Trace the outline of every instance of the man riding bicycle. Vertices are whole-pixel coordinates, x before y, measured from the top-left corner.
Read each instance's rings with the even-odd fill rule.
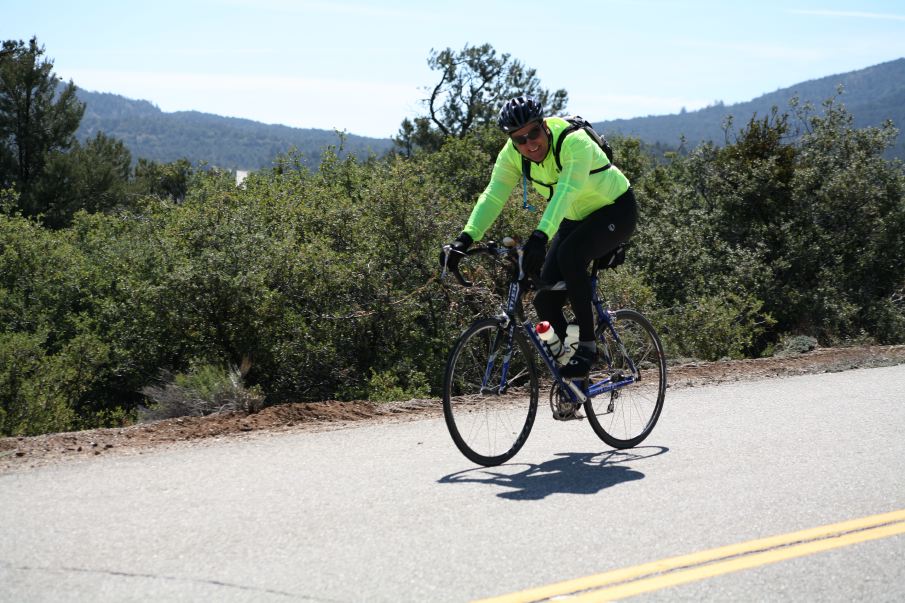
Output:
[[[503,106],[498,119],[498,126],[509,135],[509,140],[498,154],[488,186],[479,197],[463,230],[450,245],[449,253],[441,253],[441,265],[455,268],[469,246],[480,239],[499,215],[505,202],[522,176],[522,157],[527,158],[528,176],[537,191],[549,198],[548,204],[537,226],[524,244],[523,266],[526,272],[546,283],[567,282],[567,291],[542,290],[535,295],[534,304],[540,319],[549,321],[560,340],[564,340],[568,326],[562,310],[568,298],[579,327],[579,346],[572,358],[559,372],[566,378],[579,378],[587,375],[597,355],[587,267],[592,260],[601,257],[629,239],[636,227],[638,211],[636,201],[628,179],[608,158],[600,146],[581,128],[564,137],[564,131],[571,125],[564,118],[544,117],[541,105],[533,98],[521,96],[510,100]],[[561,145],[559,157],[553,156],[556,145]]]

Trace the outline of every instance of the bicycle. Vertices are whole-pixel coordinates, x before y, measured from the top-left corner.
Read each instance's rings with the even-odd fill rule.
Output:
[[[665,396],[667,374],[665,357],[659,337],[648,319],[633,309],[608,310],[600,299],[597,290],[599,270],[611,266],[619,255],[624,258],[624,245],[592,262],[590,274],[599,360],[586,379],[570,380],[560,376],[558,363],[525,316],[522,298],[527,288],[565,290],[564,281],[548,287],[527,280],[522,267],[522,249],[508,236],[501,246],[492,241],[468,250],[465,257],[483,253],[508,264],[508,295],[505,306],[495,316],[478,319],[463,331],[450,352],[445,371],[443,390],[443,411],[449,432],[458,449],[471,461],[484,466],[495,466],[510,460],[524,445],[533,426],[537,410],[540,385],[539,374],[530,346],[536,350],[551,374],[550,404],[555,420],[582,419],[579,410],[583,407],[593,430],[608,445],[618,449],[634,448],[651,433],[661,413]],[[463,287],[473,286],[456,267],[442,270],[452,273]]]

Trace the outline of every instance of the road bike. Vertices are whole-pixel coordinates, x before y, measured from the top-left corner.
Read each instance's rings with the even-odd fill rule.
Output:
[[[492,241],[469,249],[461,260],[483,253],[504,265],[508,273],[508,294],[505,304],[496,315],[476,320],[463,331],[450,352],[445,371],[443,390],[443,410],[449,432],[458,449],[470,460],[484,466],[498,465],[511,459],[524,445],[534,424],[542,381],[532,348],[547,367],[551,379],[542,383],[550,388],[550,405],[555,420],[583,419],[582,407],[595,433],[608,445],[620,449],[636,447],[651,433],[662,411],[667,383],[666,360],[658,334],[646,317],[632,309],[609,310],[600,299],[598,292],[598,271],[615,266],[624,255],[624,245],[592,262],[590,273],[598,353],[598,360],[585,379],[568,379],[561,376],[557,360],[536,332],[534,324],[525,317],[523,295],[528,289],[565,291],[564,281],[548,287],[526,277],[522,264],[522,248],[508,236],[501,245]],[[449,267],[443,274],[450,272],[465,288],[473,285],[463,277],[456,264]]]

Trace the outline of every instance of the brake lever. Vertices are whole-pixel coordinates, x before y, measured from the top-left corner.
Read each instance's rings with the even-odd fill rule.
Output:
[[[452,252],[452,245],[446,244],[442,248],[445,255],[445,259],[443,269],[441,273],[441,279],[446,277],[447,273],[451,273],[463,287],[469,288],[473,286],[472,282],[466,280],[461,274],[457,268],[453,268],[448,266],[449,257]]]

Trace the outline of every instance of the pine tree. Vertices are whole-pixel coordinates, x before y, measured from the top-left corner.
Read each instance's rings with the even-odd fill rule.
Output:
[[[33,188],[42,173],[50,153],[68,150],[75,141],[75,134],[86,107],[76,98],[76,86],[71,81],[66,85],[61,85],[60,80],[53,72],[53,61],[44,58],[44,47],[38,45],[37,38],[33,37],[28,42],[9,40],[3,42],[0,52],[0,188],[14,188],[19,192],[21,207],[26,215],[40,214],[45,210],[33,195]]]

